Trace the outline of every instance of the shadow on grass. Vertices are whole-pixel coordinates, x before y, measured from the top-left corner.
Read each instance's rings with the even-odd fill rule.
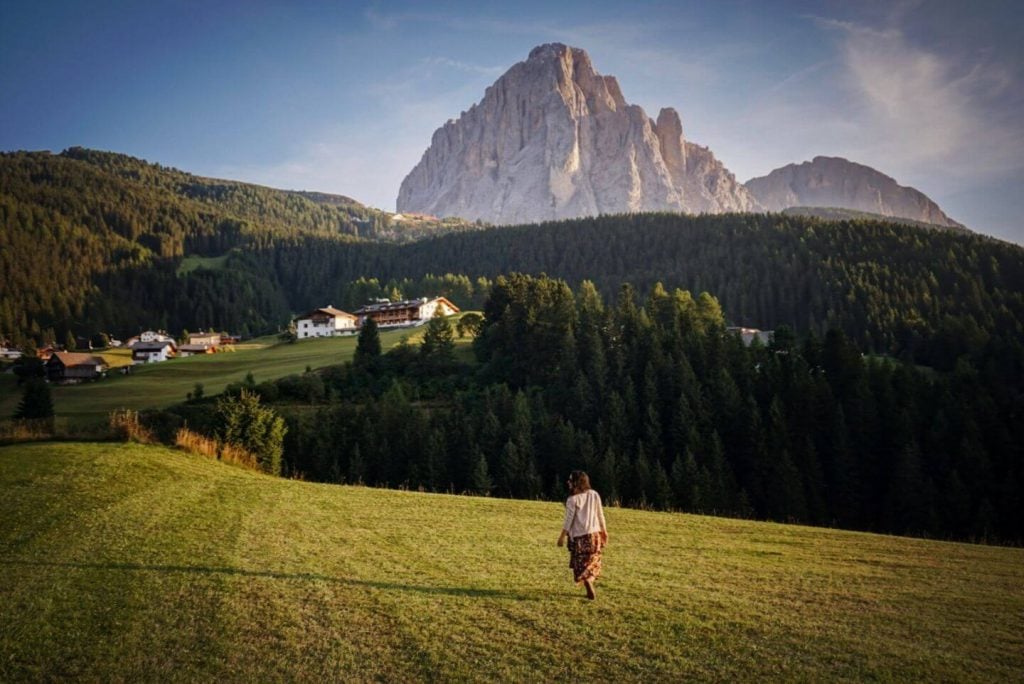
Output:
[[[119,562],[99,562],[95,563],[0,559],[0,565],[45,567],[96,570],[113,570],[139,572],[182,573],[209,575],[222,575],[291,580],[308,580],[329,582],[376,589],[413,592],[425,594],[483,598],[510,599],[522,601],[540,601],[540,596],[507,590],[464,587],[440,587],[336,577],[315,573],[294,573],[225,567],[177,565],[154,565]]]

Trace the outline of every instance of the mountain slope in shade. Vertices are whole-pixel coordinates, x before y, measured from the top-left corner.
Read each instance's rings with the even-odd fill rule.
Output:
[[[965,228],[961,224],[948,217],[935,202],[916,189],[899,185],[894,179],[870,167],[852,162],[843,158],[818,156],[809,162],[788,165],[773,171],[766,176],[751,179],[745,185],[760,204],[769,211],[779,211],[796,206],[834,207],[905,219],[952,228]]]
[[[533,49],[527,60],[513,66],[486,90],[483,100],[435,132],[430,146],[402,183],[397,201],[397,211],[477,219],[500,224],[533,222],[610,213],[653,211],[725,212],[759,210],[761,206],[708,149],[686,142],[677,111],[665,107],[653,121],[641,107],[627,103],[615,78],[597,73],[585,51],[560,44],[548,44]]]

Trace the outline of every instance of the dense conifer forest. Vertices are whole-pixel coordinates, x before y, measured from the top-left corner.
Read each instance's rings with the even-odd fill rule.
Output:
[[[475,343],[476,364],[460,362],[454,352],[454,329],[444,318],[431,321],[420,346],[402,345],[382,356],[373,328],[364,331],[353,363],[261,384],[254,378],[228,389],[227,395],[254,393],[286,418],[283,474],[317,480],[530,498],[561,499],[568,471],[584,467],[607,500],[627,505],[947,538],[1023,541],[1024,375],[1020,357],[996,348],[958,359],[952,372],[939,372],[881,357],[867,357],[838,329],[800,339],[781,327],[770,345],[745,346],[738,335],[725,331],[723,311],[714,297],[654,286],[642,302],[627,284],[608,305],[588,280],[574,293],[562,280],[513,274],[494,281]],[[168,433],[185,423],[214,435],[221,430],[207,404],[193,402],[149,418]]]
[[[235,182],[204,179],[120,155],[73,148],[61,154],[17,153],[0,155],[0,264],[6,285],[0,293],[0,333],[17,342],[31,335],[38,342],[105,332],[123,336],[150,327],[199,329],[215,327],[247,335],[280,330],[294,313],[325,304],[355,308],[371,296],[408,297],[443,293],[463,307],[480,307],[495,276],[512,271],[549,274],[575,284],[590,278],[605,297],[612,297],[621,282],[630,282],[645,296],[657,282],[695,292],[710,291],[722,304],[728,323],[770,329],[785,324],[801,334],[839,328],[862,349],[950,370],[958,357],[995,342],[1010,344],[1024,335],[1024,249],[986,237],[873,221],[827,221],[809,217],[778,215],[685,216],[669,214],[615,216],[488,230],[454,222],[394,223],[388,215],[338,196],[280,191]]]
[[[566,469],[584,465],[612,498],[630,504],[942,536],[1020,541],[1024,396],[1024,249],[981,236],[868,220],[834,220],[782,215],[629,215],[490,229],[451,221],[400,222],[345,198],[205,179],[126,157],[74,148],[63,153],[0,154],[0,335],[18,344],[106,332],[124,336],[145,328],[217,328],[246,335],[280,330],[295,312],[330,303],[351,310],[370,298],[442,295],[485,314],[476,346],[479,365],[460,364],[452,354],[450,331],[432,322],[424,347],[403,346],[385,355],[361,352],[353,365],[249,387],[287,419],[282,472],[317,479],[520,496],[558,497]],[[723,327],[740,325],[777,330],[773,345],[745,347]],[[211,409],[200,400],[178,408],[178,418],[216,433]]]
[[[374,275],[385,293],[427,273],[460,273],[470,285],[512,270],[559,277],[573,284],[590,278],[605,297],[613,297],[620,282],[630,282],[644,295],[659,281],[667,287],[712,293],[721,303],[730,324],[770,329],[782,325],[821,336],[828,328],[841,328],[860,348],[948,368],[961,354],[976,351],[996,337],[1012,342],[1024,333],[1024,249],[979,236],[929,230],[888,223],[853,221],[828,222],[813,218],[766,215],[679,216],[668,213],[605,217],[450,235],[402,246],[365,244],[329,252],[311,244],[283,245],[272,251],[257,250],[252,256],[267,270],[275,270],[283,286],[303,301],[334,288],[334,301],[345,301],[349,279],[332,283],[328,274]],[[308,253],[324,261],[323,269],[300,268]],[[451,291],[457,303],[465,303],[464,292]]]

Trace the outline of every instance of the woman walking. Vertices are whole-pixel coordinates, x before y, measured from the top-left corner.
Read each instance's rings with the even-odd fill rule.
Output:
[[[591,488],[588,475],[582,471],[572,471],[567,483],[570,493],[566,503],[566,512],[563,527],[557,543],[560,548],[569,539],[570,564],[576,584],[583,583],[587,592],[587,598],[592,600],[596,597],[594,583],[600,574],[602,549],[607,543],[608,537],[601,499],[599,494]]]

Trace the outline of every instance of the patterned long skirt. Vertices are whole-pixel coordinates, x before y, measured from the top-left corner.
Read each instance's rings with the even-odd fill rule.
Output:
[[[573,572],[574,580],[577,584],[585,580],[596,580],[601,572],[602,543],[600,533],[592,533],[571,539],[568,544],[570,555],[569,565]]]

